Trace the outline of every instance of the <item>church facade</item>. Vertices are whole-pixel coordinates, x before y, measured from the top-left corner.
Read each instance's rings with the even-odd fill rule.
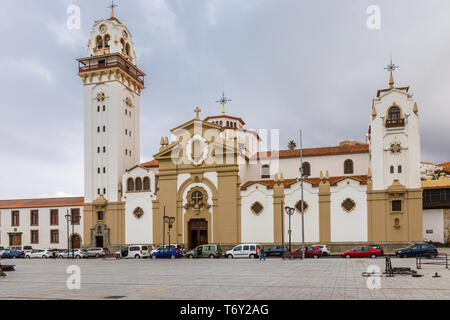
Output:
[[[302,236],[301,222],[303,206],[305,243],[402,243],[422,241],[424,237],[420,159],[419,109],[408,87],[396,87],[391,73],[389,88],[378,91],[372,105],[368,107],[368,134],[365,142],[343,141],[338,146],[265,152],[261,150],[262,140],[258,132],[246,129],[244,119],[226,114],[224,100],[221,114],[202,118],[198,106],[194,118],[177,126],[161,139],[161,145],[150,162],[140,163],[140,96],[145,87],[145,73],[138,68],[131,31],[114,16],[113,10],[109,18],[94,22],[89,40],[86,57],[78,59],[78,72],[84,88],[84,169],[84,197],[77,201],[69,199],[0,201],[1,225],[0,242],[12,244],[10,234],[28,234],[34,225],[10,227],[9,218],[15,208],[25,217],[30,210],[42,208],[62,212],[75,209],[74,221],[79,220],[76,234],[69,232],[72,241],[78,236],[77,246],[114,248],[128,244],[158,244],[169,241],[191,248],[203,243],[217,243],[228,247],[242,242],[266,244],[286,242],[291,234],[292,243],[300,243]],[[55,228],[61,231],[59,243],[49,234],[52,228],[39,224],[34,226],[41,238],[53,240],[45,243],[46,247],[64,247],[64,224],[60,222]],[[285,207],[295,208],[291,216],[286,213]],[[26,236],[15,242],[28,242]],[[44,203],[42,207],[35,205],[40,201]]]

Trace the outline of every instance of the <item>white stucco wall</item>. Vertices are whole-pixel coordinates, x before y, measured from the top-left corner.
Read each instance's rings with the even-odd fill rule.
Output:
[[[319,242],[319,216],[318,193],[318,187],[314,187],[309,183],[304,183],[304,200],[308,207],[304,214],[305,214],[304,219],[305,242]],[[285,189],[285,206],[294,207],[297,202],[301,199],[300,182],[298,182]],[[301,214],[296,210],[294,214],[291,217],[291,242],[301,242],[302,238],[302,229]],[[283,209],[284,215],[284,240],[287,244],[289,238],[288,231],[289,227],[288,222],[289,217]]]
[[[438,242],[443,243],[444,241],[444,214],[443,209],[423,209],[423,237],[434,242]],[[432,230],[432,233],[427,233],[426,230]]]
[[[366,185],[362,185],[357,181],[348,178],[338,183],[337,185],[330,188],[331,212],[330,220],[331,224],[331,242],[348,242],[367,241],[368,237],[367,222],[367,206]],[[350,212],[346,212],[341,205],[346,198],[350,198],[356,203],[356,207]]]
[[[126,244],[153,244],[153,220],[152,201],[156,199],[155,192],[155,173],[151,170],[140,167],[137,167],[125,173],[122,178],[123,192],[122,200],[125,201],[125,240]],[[134,179],[138,177],[142,179],[146,176],[150,178],[150,191],[131,192],[127,192],[127,179],[130,177]],[[137,207],[142,208],[144,212],[143,216],[140,218],[135,217],[133,213]]]
[[[71,207],[49,207],[2,209],[0,209],[0,245],[6,248],[9,244],[9,233],[22,233],[22,245],[30,245],[34,248],[38,248],[42,249],[49,248],[56,248],[63,249],[67,248],[67,222],[65,215],[73,209],[78,208],[81,216],[79,225],[74,225],[74,233],[81,236],[81,247],[84,243],[83,227],[84,215],[82,206],[75,206]],[[58,209],[58,225],[50,225],[50,209]],[[59,230],[59,243],[50,243],[50,230]],[[19,211],[19,226],[11,226],[12,223],[11,212],[17,210]],[[38,210],[38,226],[31,226],[31,210]],[[31,230],[39,230],[39,242],[35,244],[31,244]],[[69,235],[72,235],[72,225],[70,225]]]
[[[267,189],[266,186],[257,183],[250,186],[241,192],[241,238],[242,242],[260,243],[273,242],[274,240],[274,235],[273,196],[273,189]],[[250,209],[253,203],[259,201],[264,207],[263,212],[258,215],[253,214]]]

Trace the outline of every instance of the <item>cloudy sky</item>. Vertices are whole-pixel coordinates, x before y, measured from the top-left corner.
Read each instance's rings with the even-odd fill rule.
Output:
[[[158,149],[160,136],[168,134],[170,129],[194,117],[193,109],[197,105],[201,106],[203,116],[220,114],[220,106],[215,103],[224,88],[227,96],[233,100],[227,107],[227,113],[242,117],[250,128],[280,129],[280,144],[283,149],[291,137],[298,142],[298,129],[302,127],[305,147],[332,146],[345,139],[365,140],[371,109],[371,102],[377,90],[388,87],[388,75],[384,69],[392,52],[394,63],[401,67],[395,74],[396,85],[409,86],[418,103],[421,120],[422,160],[437,163],[450,160],[450,112],[448,95],[450,84],[450,1],[413,1],[409,0],[379,1],[330,0],[326,1],[278,0],[117,0],[116,15],[133,33],[139,67],[146,73],[146,88],[141,97],[141,161],[149,161]],[[67,0],[2,0],[1,12],[0,89],[1,103],[0,133],[1,169],[0,198],[4,199],[83,194],[83,109],[82,84],[77,74],[76,58],[84,56],[89,32],[94,21],[109,16],[109,1]],[[70,30],[66,27],[67,7],[72,4],[78,5],[81,10],[81,29]],[[367,7],[377,5],[381,10],[381,28],[373,31],[367,28]]]

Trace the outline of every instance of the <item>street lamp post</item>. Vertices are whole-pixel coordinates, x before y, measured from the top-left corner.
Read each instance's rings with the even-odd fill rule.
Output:
[[[284,208],[286,213],[289,217],[289,223],[288,221],[289,227],[288,233],[289,237],[289,252],[291,252],[291,221],[291,217],[295,211],[295,208],[289,207],[288,206]],[[283,251],[283,248],[282,249]]]
[[[174,220],[175,222],[175,217],[165,216],[164,217],[164,224],[167,223],[168,225],[168,235],[169,245],[168,243],[169,253],[170,251],[170,233],[171,229],[173,226]]]
[[[302,259],[305,259],[305,255],[304,234],[304,199],[303,186],[304,178],[307,177],[304,172],[303,167],[303,157],[302,153],[303,149],[302,144],[302,131],[300,128],[300,168],[301,190],[301,211],[302,231]]]
[[[70,217],[69,213],[68,209],[67,209],[65,217],[67,222],[67,246],[68,250],[67,254],[69,260],[70,257],[70,234],[69,223],[71,220],[71,215]]]

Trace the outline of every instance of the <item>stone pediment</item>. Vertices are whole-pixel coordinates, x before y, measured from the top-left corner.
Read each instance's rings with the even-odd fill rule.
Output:
[[[399,196],[404,194],[405,192],[406,194],[406,187],[399,182],[399,180],[395,179],[392,184],[392,185],[387,188],[387,190],[390,196]]]
[[[100,195],[100,196],[96,198],[93,202],[93,205],[96,207],[105,207],[108,203],[107,199],[102,195]]]

